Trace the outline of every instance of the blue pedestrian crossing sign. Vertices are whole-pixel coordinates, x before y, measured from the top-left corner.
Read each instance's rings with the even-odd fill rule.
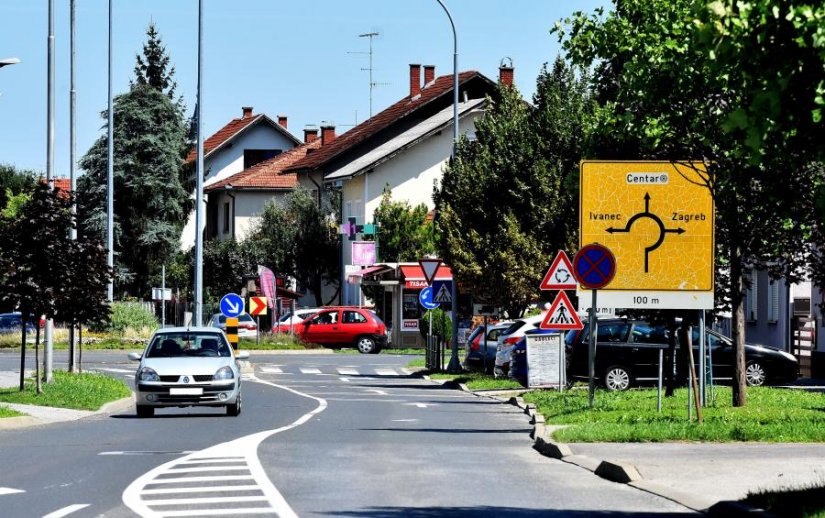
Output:
[[[239,295],[232,293],[228,293],[221,298],[220,305],[221,312],[225,316],[231,318],[239,316],[244,311],[244,304],[243,300]]]
[[[452,280],[436,280],[432,282],[433,298],[433,302],[438,304],[447,303],[452,303]]]

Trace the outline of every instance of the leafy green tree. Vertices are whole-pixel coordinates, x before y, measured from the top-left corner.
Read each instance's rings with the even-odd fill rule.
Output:
[[[559,59],[548,72],[545,68],[538,80],[534,106],[525,103],[515,87],[501,86],[495,104],[491,101],[484,116],[476,120],[476,141],[460,140],[456,160],[446,167],[440,187],[435,192],[440,254],[452,268],[457,278],[484,302],[504,308],[509,315],[520,315],[530,301],[538,298],[541,279],[558,249],[570,250],[575,242],[576,213],[575,192],[568,187],[576,183],[578,163],[582,159],[588,120],[593,111],[586,78]]]
[[[341,236],[337,231],[336,221],[338,220],[336,207],[332,206],[327,197],[322,197],[322,206],[318,205],[311,195],[305,189],[296,189],[287,197],[286,208],[295,232],[291,261],[294,266],[293,274],[297,281],[312,293],[318,306],[331,303],[338,296],[337,292],[329,301],[323,301],[322,289],[325,284],[335,286],[340,290],[339,264]]]
[[[0,290],[0,300],[20,310],[24,322],[31,316],[57,317],[80,321],[90,318],[91,312],[100,310],[99,317],[105,313],[105,291],[109,276],[100,244],[85,240],[71,241],[68,236],[72,221],[70,212],[71,196],[40,183],[33,191],[31,198],[13,219],[0,220],[0,242],[4,243],[4,252],[0,257],[0,270],[4,278]],[[23,370],[26,348],[26,328],[22,330],[21,371],[20,390],[23,390]],[[51,373],[45,373],[48,380]]]
[[[244,277],[256,274],[258,264],[262,264],[262,251],[255,240],[250,239],[242,242],[212,240],[205,242],[203,260],[205,299],[217,302],[225,293],[238,292],[244,285]]]
[[[20,170],[10,165],[0,164],[0,210],[5,210],[11,199],[14,205],[11,210],[13,211],[17,209],[22,201],[25,201],[27,195],[35,185],[37,175],[34,171],[28,170]]]
[[[423,203],[413,208],[406,200],[392,201],[392,191],[386,187],[381,201],[373,217],[379,224],[378,238],[380,261],[396,262],[415,261],[425,256],[436,252],[435,246],[434,225],[428,218],[428,209]]]
[[[130,83],[130,87],[143,86],[150,86],[165,94],[170,100],[174,100],[176,85],[174,78],[175,70],[174,66],[169,67],[169,57],[154,24],[152,21],[147,28],[147,40],[143,47],[143,54],[136,54],[135,77]]]
[[[149,280],[162,263],[178,249],[181,229],[186,219],[189,194],[181,185],[178,174],[185,142],[185,124],[180,110],[160,90],[147,86],[137,86],[115,99],[114,158],[114,202],[116,269],[116,289],[121,295],[146,296],[149,291]],[[102,135],[79,163],[86,173],[78,180],[78,190],[91,209],[82,223],[82,230],[96,236],[105,236],[106,211],[107,139]]]
[[[255,227],[248,238],[255,241],[260,249],[262,256],[260,264],[267,267],[277,274],[284,274],[293,275],[295,268],[293,254],[293,245],[297,229],[292,223],[292,218],[285,205],[278,201],[273,200],[267,203]]]
[[[707,36],[696,20],[703,15],[706,3],[693,0],[617,0],[615,10],[605,16],[600,9],[595,14],[577,13],[568,21],[569,35],[558,26],[566,53],[577,64],[596,67],[600,106],[591,151],[594,157],[605,159],[630,158],[641,159],[702,160],[707,171],[706,183],[714,198],[717,211],[716,237],[723,253],[717,258],[717,266],[728,271],[730,281],[726,291],[733,314],[733,335],[736,359],[733,405],[746,405],[744,349],[744,310],[745,274],[753,268],[768,269],[772,275],[795,280],[815,247],[813,239],[814,193],[822,182],[821,174],[791,157],[770,154],[770,138],[759,143],[730,123],[750,94],[739,81],[731,81],[746,60],[759,60],[763,57],[730,53],[724,63],[713,61],[714,50],[706,44]]]

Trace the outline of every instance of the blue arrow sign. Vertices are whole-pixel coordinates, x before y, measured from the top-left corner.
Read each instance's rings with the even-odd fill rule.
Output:
[[[419,302],[422,307],[427,310],[431,310],[435,309],[439,307],[438,303],[433,302],[432,297],[432,287],[427,287],[420,291],[419,298]]]
[[[244,311],[244,304],[243,300],[239,295],[232,293],[228,293],[221,298],[220,305],[222,314],[230,318],[239,316]]]

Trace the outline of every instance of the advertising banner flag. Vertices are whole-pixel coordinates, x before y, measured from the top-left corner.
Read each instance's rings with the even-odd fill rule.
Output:
[[[267,303],[269,307],[274,307],[276,297],[275,276],[272,270],[261,265],[258,265],[259,284],[264,295],[267,299]]]

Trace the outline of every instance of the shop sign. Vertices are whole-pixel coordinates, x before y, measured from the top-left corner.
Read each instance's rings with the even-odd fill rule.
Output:
[[[408,332],[413,331],[417,332],[419,329],[419,319],[403,319],[402,322],[402,331]]]
[[[405,280],[405,289],[422,289],[428,287],[428,284],[426,280]]]

